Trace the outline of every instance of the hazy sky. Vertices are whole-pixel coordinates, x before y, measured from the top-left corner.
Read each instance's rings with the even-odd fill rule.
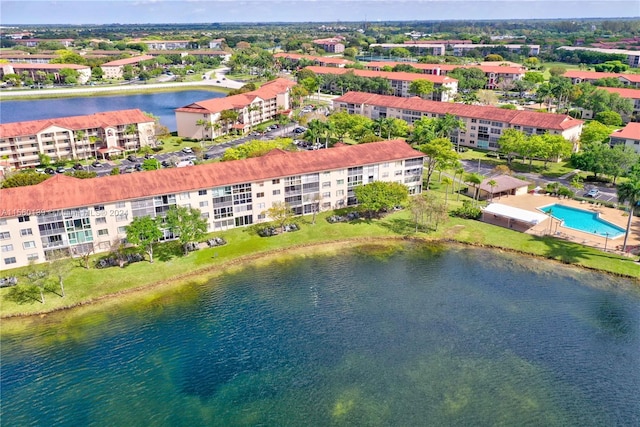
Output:
[[[640,17],[640,0],[608,0],[592,1],[556,0],[552,1],[524,0],[346,0],[339,1],[307,0],[290,1],[270,0],[191,0],[175,1],[153,0],[83,0],[27,1],[0,0],[0,25],[23,24],[87,24],[132,23],[197,23],[228,22],[297,22],[320,21],[325,22],[348,21],[413,20],[502,19],[617,17]]]

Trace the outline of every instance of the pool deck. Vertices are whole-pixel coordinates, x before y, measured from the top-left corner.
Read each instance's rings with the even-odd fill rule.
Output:
[[[570,199],[563,199],[548,195],[535,195],[530,193],[525,195],[496,198],[494,202],[518,208],[540,213],[541,211],[537,209],[548,205],[557,204],[599,213],[600,218],[626,230],[628,216],[621,210],[596,205],[592,203],[583,203]],[[541,236],[551,234],[559,238],[602,249],[606,247],[607,251],[623,253],[616,248],[621,248],[624,240],[624,234],[614,239],[602,237],[562,226],[557,219],[547,219],[530,228],[520,230],[527,233]],[[636,218],[632,223],[627,246],[640,246],[640,220]]]

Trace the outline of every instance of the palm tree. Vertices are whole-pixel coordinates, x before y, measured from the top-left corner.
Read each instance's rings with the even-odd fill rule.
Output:
[[[482,176],[477,173],[470,173],[465,176],[465,182],[466,182],[474,186],[474,198],[473,196],[474,204],[478,201],[477,200],[479,193],[479,187],[482,182],[483,178]]]
[[[78,130],[75,136],[76,142],[84,142],[86,134],[85,133],[83,130]],[[73,144],[76,145],[76,150],[73,151],[76,152],[77,152],[78,145],[77,144]],[[85,161],[86,159],[86,148],[84,148],[85,156]]]
[[[454,180],[448,177],[449,176],[444,176],[441,181],[445,186],[445,207],[448,203],[448,189],[449,185],[453,184]]]
[[[494,188],[497,184],[497,183],[494,179],[490,179],[487,184],[491,187],[491,199],[489,200],[493,201],[494,193]]]
[[[124,131],[124,133],[127,137],[127,143],[124,145],[129,145],[130,139],[132,135],[136,135],[138,131],[136,124],[130,124],[128,125],[127,125]],[[136,151],[137,149],[137,143],[136,145]],[[129,147],[124,147],[127,148]]]
[[[456,199],[456,201],[459,201],[461,187],[462,185],[462,178],[465,171],[461,164],[458,164],[454,171],[454,182],[456,177],[456,176],[460,175],[460,181],[458,187],[458,191]]]
[[[629,202],[630,207],[629,210],[629,216],[622,249],[625,253],[631,225],[634,214],[635,208],[640,200],[640,175],[632,175],[628,181],[619,185],[617,191],[617,195],[620,203]]]
[[[195,124],[196,126],[202,128],[201,133],[201,140],[205,138],[204,131],[205,129],[207,124],[207,120],[203,119],[198,119]]]

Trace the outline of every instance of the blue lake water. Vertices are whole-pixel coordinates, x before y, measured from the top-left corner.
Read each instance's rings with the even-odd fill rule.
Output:
[[[416,246],[397,251],[370,247],[344,251],[338,256],[320,256],[273,262],[213,278],[207,285],[189,285],[167,295],[81,316],[53,315],[32,322],[25,335],[2,335],[2,425],[11,426],[331,426],[640,426],[640,292],[637,283],[530,258],[475,249]]]
[[[603,220],[599,218],[597,213],[558,204],[554,204],[540,208],[543,212],[548,213],[551,211],[552,216],[562,221],[564,226],[589,233],[614,238],[621,236],[625,233],[625,229]]]
[[[122,95],[32,100],[0,101],[0,123],[6,123],[92,114],[98,112],[102,112],[136,108],[159,117],[161,123],[168,127],[170,131],[176,131],[175,109],[197,101],[227,96],[223,93],[201,90],[185,90],[185,91],[150,93],[127,95]]]

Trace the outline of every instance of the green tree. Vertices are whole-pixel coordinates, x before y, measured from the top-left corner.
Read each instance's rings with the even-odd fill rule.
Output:
[[[547,167],[547,163],[552,160],[554,161],[570,157],[573,146],[572,142],[567,140],[561,135],[555,135],[547,133],[542,136],[542,137],[546,145],[546,150],[543,155],[545,168]]]
[[[126,228],[127,241],[130,243],[139,247],[148,254],[150,263],[153,263],[153,243],[159,240],[163,235],[157,220],[147,216],[134,218],[133,220]]]
[[[588,144],[595,143],[599,143],[603,142],[609,138],[611,131],[607,126],[597,121],[591,121],[586,124],[583,129],[580,136],[580,141],[583,146]]]
[[[67,172],[64,173],[64,175],[72,177],[79,179],[88,179],[97,177],[97,172],[93,171],[81,170],[75,170],[74,168],[74,170]]]
[[[508,165],[511,165],[512,157],[519,152],[519,148],[526,142],[527,136],[522,132],[518,130],[512,128],[508,128],[503,131],[501,135],[498,139],[499,151],[502,154],[506,155]]]
[[[633,148],[625,145],[616,145],[607,151],[606,152],[606,159],[603,172],[613,178],[613,184],[615,185],[618,177],[626,173],[631,169],[633,165],[637,164],[639,160],[639,156]]]
[[[41,174],[34,171],[27,171],[23,172],[21,171],[10,174],[2,183],[2,188],[10,188],[33,185],[36,185],[44,181],[50,177],[49,175],[45,174]]]
[[[495,54],[490,54],[486,56],[485,56],[484,60],[490,62],[499,62],[504,61],[504,59],[501,55]]]
[[[473,195],[474,205],[477,202],[479,194],[479,187],[483,180],[483,176],[477,173],[468,173],[465,177],[465,182],[471,184],[474,188],[474,197]]]
[[[201,212],[197,209],[191,207],[181,206],[172,206],[167,213],[165,219],[165,223],[168,229],[177,237],[183,248],[184,254],[188,256],[188,244],[203,238],[207,231],[207,221],[201,217]]]
[[[272,203],[272,206],[262,213],[264,214],[278,225],[281,233],[284,232],[284,227],[288,221],[289,223],[294,215],[294,213],[290,206],[287,203],[278,201]]]
[[[157,159],[153,158],[148,158],[150,159],[145,159],[142,163],[142,169],[146,171],[152,170],[156,170],[161,169],[161,167],[160,163]]]
[[[626,252],[626,248],[631,227],[632,220],[634,216],[636,208],[640,199],[640,174],[633,174],[628,181],[625,182],[618,185],[617,194],[619,202],[624,203],[628,202],[629,206],[629,215],[623,245],[623,252]]]
[[[621,117],[619,113],[612,111],[603,111],[596,114],[595,120],[605,125],[614,126],[620,126],[623,122]]]
[[[354,187],[354,195],[356,196],[359,206],[368,214],[376,214],[384,210],[389,210],[396,206],[404,205],[408,198],[408,188],[403,184],[394,182],[375,181],[371,183]]]
[[[120,173],[120,169],[117,167],[115,167],[111,170],[110,175],[119,175]]]
[[[522,80],[535,84],[540,84],[544,82],[544,74],[540,72],[530,71],[526,72]]]
[[[609,147],[607,143],[593,142],[585,144],[584,143],[580,152],[572,154],[571,159],[571,164],[575,167],[584,171],[588,171],[594,173],[594,179],[597,179],[599,174],[603,173],[606,169],[607,163],[607,158]]]
[[[559,66],[553,66],[549,68],[549,74],[553,77],[561,76],[565,74],[567,70],[565,67]]]
[[[225,132],[229,132],[229,130],[230,126],[234,124],[238,119],[239,118],[239,114],[237,111],[233,110],[224,110],[220,112],[220,119],[225,125]]]
[[[418,79],[411,82],[409,86],[409,92],[413,94],[422,98],[426,98],[426,95],[431,94],[434,90],[434,85],[431,81],[423,79]]]
[[[453,145],[449,139],[440,137],[442,138],[436,138],[424,144],[419,145],[419,150],[427,156],[424,163],[424,166],[426,174],[426,188],[429,189],[432,175],[436,169],[443,169],[457,164],[459,156],[455,150]]]
[[[454,78],[458,80],[458,91],[476,91],[485,87],[488,80],[483,70],[475,67],[469,68],[456,68],[447,74],[447,76]]]

